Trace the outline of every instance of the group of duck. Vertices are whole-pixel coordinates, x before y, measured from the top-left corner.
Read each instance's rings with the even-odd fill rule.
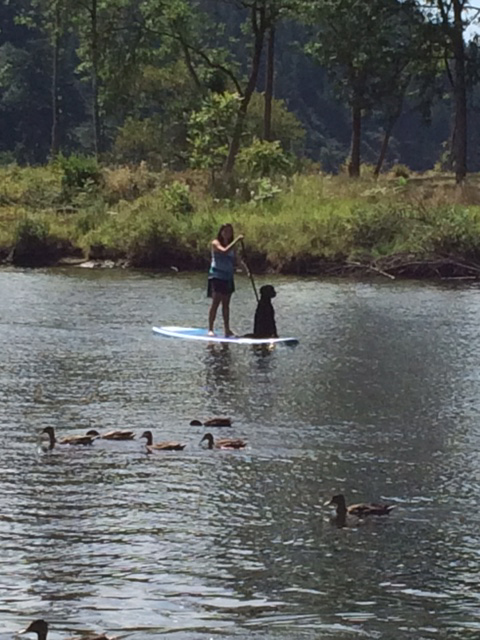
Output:
[[[332,522],[341,528],[351,526],[356,526],[372,516],[386,516],[394,509],[394,505],[379,503],[358,503],[347,506],[344,495],[339,494],[332,497],[325,505],[336,507],[336,514]],[[66,436],[57,438],[53,427],[48,427],[43,429],[42,433],[49,437],[47,448],[51,450],[58,446],[88,446],[93,444],[96,440],[127,441],[135,439],[136,433],[130,430],[113,430],[101,433],[94,429],[90,429],[84,434]],[[239,450],[245,448],[247,444],[245,440],[238,438],[216,438],[209,432],[202,437],[200,443],[206,442],[209,449]],[[156,451],[179,451],[187,447],[185,443],[174,441],[153,442],[153,433],[149,430],[145,430],[139,438],[146,439],[146,453],[152,453]],[[17,634],[36,633],[38,640],[47,640],[48,625],[46,621],[40,619],[34,621],[25,629]],[[196,419],[190,422],[190,426],[223,427],[230,427],[232,423],[231,419],[226,417],[218,417],[202,422]],[[82,636],[83,640],[116,640],[102,633],[88,636]],[[81,640],[80,638],[71,638],[67,640]]]
[[[135,432],[128,430],[111,430],[102,434],[95,429],[90,429],[84,434],[71,435],[57,438],[53,427],[49,426],[43,429],[42,434],[48,435],[48,444],[46,448],[51,450],[58,446],[91,446],[96,440],[127,441],[137,438]],[[240,438],[214,438],[210,432],[204,434],[200,443],[206,442],[208,449],[238,450],[246,447],[247,442]],[[180,451],[187,447],[186,443],[175,441],[168,441],[154,442],[152,431],[146,429],[139,438],[146,439],[146,449],[149,454],[157,451]],[[194,426],[202,425],[208,427],[231,426],[231,418],[218,417],[202,422],[198,420],[192,420],[190,424]]]
[[[394,505],[379,503],[359,503],[347,506],[343,494],[334,495],[325,505],[336,507],[335,524],[339,527],[356,525],[369,516],[382,516],[387,515],[394,509]],[[112,430],[101,434],[96,429],[90,429],[84,434],[65,436],[57,440],[53,427],[48,426],[41,432],[49,437],[48,449],[52,449],[57,446],[79,446],[92,445],[95,440],[99,439],[115,441],[135,440],[135,433],[130,430]],[[240,438],[215,438],[209,431],[200,439],[200,444],[206,441],[208,449],[238,450],[246,448],[247,442]],[[146,450],[148,454],[158,451],[180,451],[187,447],[185,443],[177,441],[169,441],[153,442],[153,433],[149,430],[145,430],[139,438],[146,438]],[[216,417],[205,421],[193,420],[189,424],[193,426],[220,427],[229,427],[233,424],[231,418],[225,417]]]

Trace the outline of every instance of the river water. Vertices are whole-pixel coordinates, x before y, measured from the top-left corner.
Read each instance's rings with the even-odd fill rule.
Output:
[[[204,275],[75,270],[0,271],[0,346],[0,632],[8,635],[39,616],[50,622],[52,640],[85,630],[103,630],[135,640],[167,637],[180,640],[252,638],[278,640],[309,638],[465,638],[480,634],[480,591],[478,571],[480,556],[480,289],[378,281],[373,283],[270,278],[278,292],[275,304],[280,333],[298,336],[301,344],[264,353],[245,346],[210,346],[154,337],[152,324],[204,325],[208,309]],[[41,452],[38,433],[49,424],[61,435],[114,428],[151,429],[156,440],[176,438],[189,443],[185,451],[147,455],[142,440]],[[380,499],[397,505],[391,516],[357,527],[337,529],[323,503],[340,491],[351,501]],[[206,429],[189,425],[191,418],[205,419],[217,415],[231,415],[234,427],[214,430],[216,434],[246,437],[249,447],[242,452],[207,451],[198,444]],[[255,301],[248,280],[239,277],[232,305],[233,327],[242,332],[250,330]]]

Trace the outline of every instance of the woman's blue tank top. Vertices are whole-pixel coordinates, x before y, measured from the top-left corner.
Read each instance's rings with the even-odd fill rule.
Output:
[[[209,272],[209,278],[217,278],[223,280],[232,280],[234,276],[234,250],[230,249],[228,252],[224,253],[218,251],[212,250],[212,257]]]

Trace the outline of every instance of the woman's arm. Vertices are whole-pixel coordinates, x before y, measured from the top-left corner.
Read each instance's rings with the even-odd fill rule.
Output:
[[[226,253],[232,249],[239,241],[243,240],[244,236],[240,235],[231,242],[231,243],[226,246],[224,246],[220,243],[218,239],[214,239],[212,242],[212,245],[216,251],[218,251],[222,253]]]

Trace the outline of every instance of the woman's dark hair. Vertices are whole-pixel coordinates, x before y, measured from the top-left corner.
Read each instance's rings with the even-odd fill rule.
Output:
[[[233,227],[231,223],[226,223],[221,226],[217,235],[217,239],[220,243],[223,246],[227,246],[233,239],[234,234],[233,233]],[[231,239],[229,242],[225,242],[223,238],[223,233],[226,229],[230,229],[231,231]]]

